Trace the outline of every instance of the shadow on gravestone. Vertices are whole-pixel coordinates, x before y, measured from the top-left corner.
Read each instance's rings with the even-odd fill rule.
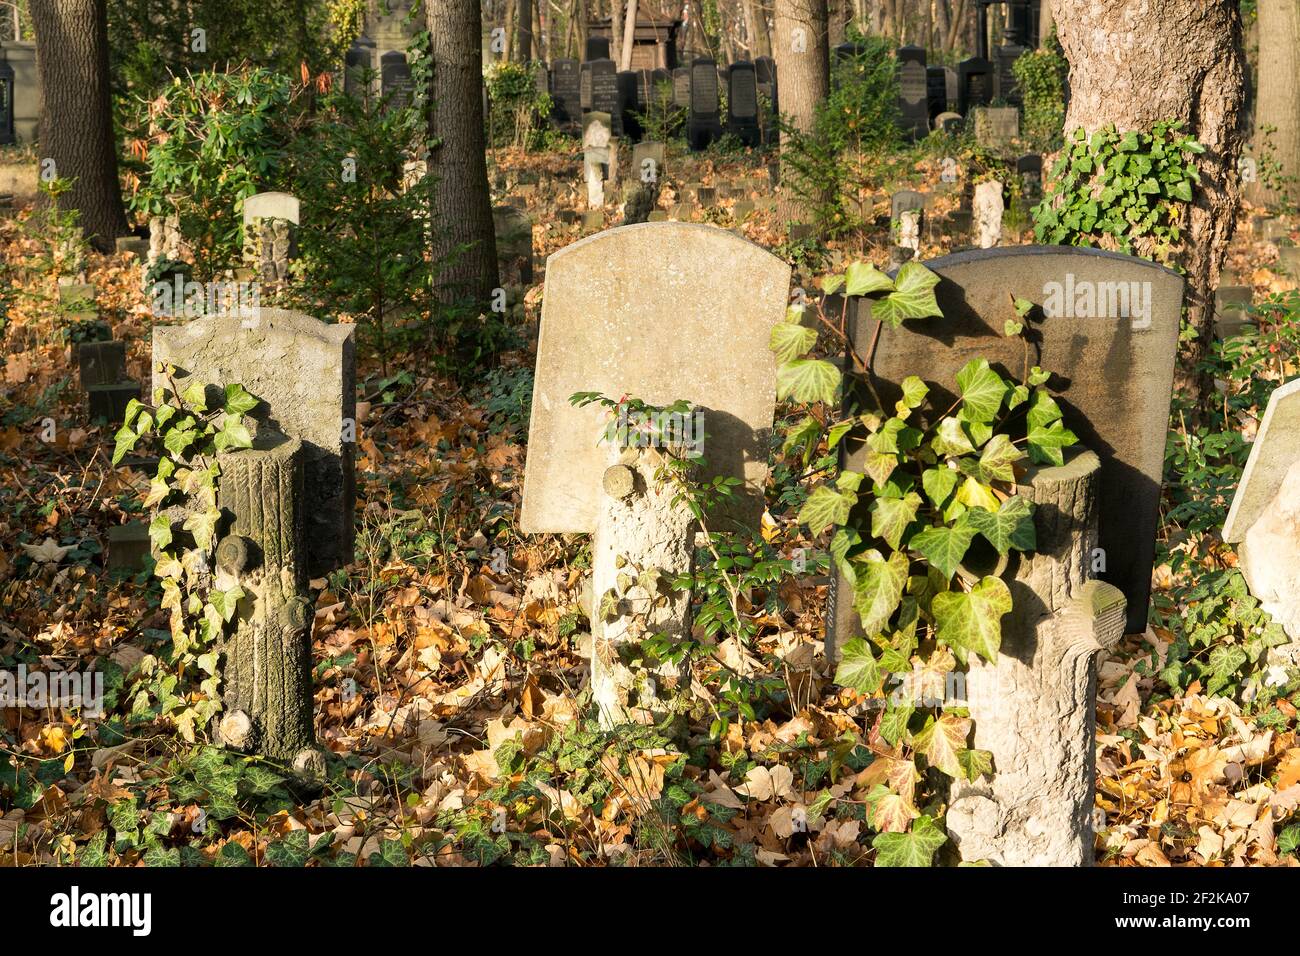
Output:
[[[353,559],[355,491],[355,361],[352,325],[332,325],[293,311],[262,308],[253,319],[237,315],[200,317],[177,326],[155,326],[153,333],[153,389],[165,383],[164,366],[176,366],[176,384],[182,393],[192,377],[204,382],[214,394],[217,387],[239,383],[261,401],[250,417],[303,443],[304,482],[307,499],[306,534],[309,576],[316,577],[349,563]]]
[[[1182,277],[1152,262],[1113,253],[1063,247],[1027,246],[956,254],[924,263],[941,278],[934,292],[944,317],[906,321],[900,328],[883,328],[872,364],[881,398],[888,408],[901,394],[897,385],[906,375],[920,375],[931,389],[924,410],[934,418],[956,401],[956,374],[970,359],[985,358],[1005,377],[1022,380],[1025,360],[1023,341],[1003,335],[1004,320],[1015,318],[1009,295],[1028,299],[1036,305],[1024,327],[1030,344],[1029,363],[1053,373],[1047,385],[1062,409],[1067,427],[1101,459],[1099,541],[1106,569],[1097,576],[1123,591],[1128,602],[1127,633],[1142,633],[1146,627],[1165,445],[1184,285]],[[850,594],[837,575],[827,621],[827,656],[860,631]],[[851,311],[851,335],[858,354],[865,355],[874,329],[868,306]],[[860,472],[861,446],[845,450],[845,467]]]
[[[574,408],[568,400],[575,393],[596,391],[615,399],[626,394],[660,406],[682,399],[706,409],[704,457],[710,464],[705,476],[726,473],[745,478],[733,506],[721,516],[753,526],[761,515],[775,396],[775,358],[769,347],[770,330],[785,315],[791,267],[766,250],[724,229],[687,223],[659,222],[620,227],[586,238],[548,257],[520,527],[527,533],[591,532],[600,507],[604,452],[596,442],[603,425],[598,407]],[[728,262],[726,271],[709,267],[716,262]]]

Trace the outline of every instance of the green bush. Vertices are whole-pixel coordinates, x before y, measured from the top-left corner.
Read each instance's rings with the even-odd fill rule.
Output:
[[[1023,138],[1039,151],[1048,152],[1059,149],[1062,144],[1065,115],[1065,81],[1068,74],[1068,64],[1054,42],[1042,48],[1027,53],[1018,58],[1013,66],[1013,72],[1023,97]]]
[[[490,108],[487,120],[487,140],[490,148],[513,146],[526,149],[537,149],[543,142],[546,118],[551,114],[552,102],[549,94],[537,92],[537,71],[543,68],[541,64],[495,63],[485,71],[484,78],[490,102]]]

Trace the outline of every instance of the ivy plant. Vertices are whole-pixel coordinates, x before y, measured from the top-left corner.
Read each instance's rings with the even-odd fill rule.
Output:
[[[115,435],[114,466],[144,441],[160,456],[143,505],[156,511],[148,532],[157,558],[154,573],[162,585],[162,607],[170,612],[170,645],[162,661],[150,654],[141,664],[141,675],[151,682],[135,697],[134,714],[170,718],[187,741],[195,741],[195,731],[219,712],[218,673],[219,645],[245,592],[239,586],[220,588],[210,569],[221,515],[217,500],[220,453],[252,446],[252,435],[244,418],[259,402],[239,384],[226,385],[219,404],[209,406],[203,382],[194,381],[181,391],[174,380],[175,367],[164,368],[166,384],[154,391],[152,405],[136,400],[129,401],[122,426]]]
[[[862,451],[862,470],[840,469],[814,488],[797,516],[814,536],[829,534],[829,553],[848,586],[864,635],[845,642],[835,680],[873,699],[885,694],[891,681],[923,692],[888,696],[872,731],[888,749],[877,758],[878,786],[869,799],[868,822],[883,834],[908,834],[908,840],[884,840],[877,850],[897,863],[928,858],[938,846],[915,797],[921,769],[933,768],[952,778],[975,778],[991,769],[991,755],[966,746],[972,723],[962,706],[933,706],[934,688],[947,688],[950,674],[974,655],[993,661],[1001,643],[1001,619],[1012,607],[1011,591],[997,573],[977,569],[1036,546],[1032,501],[1017,494],[1017,477],[1026,462],[1059,465],[1076,438],[1063,424],[1061,410],[1045,386],[1050,374],[1030,364],[1030,346],[1024,335],[1034,304],[1008,296],[1004,333],[1024,341],[1024,362],[1018,378],[1006,378],[985,359],[973,359],[956,375],[957,401],[934,414],[923,411],[930,388],[917,375],[904,378],[897,400],[886,404],[869,370],[881,329],[941,315],[934,293],[939,278],[920,263],[906,263],[893,278],[865,262],[822,280],[823,298],[791,306],[770,337],[778,362],[778,398],[804,404],[807,414],[788,431],[783,451],[810,459],[824,443],[833,451],[851,442]],[[845,323],[850,299],[870,299],[874,330],[866,355],[860,355],[847,338]],[[822,328],[838,349],[845,349],[865,385],[866,397],[857,400],[837,362],[814,354]],[[828,315],[828,299],[841,295],[838,322]]]

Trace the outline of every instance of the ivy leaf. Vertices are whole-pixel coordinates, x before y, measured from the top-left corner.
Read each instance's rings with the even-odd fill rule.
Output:
[[[961,484],[957,492],[956,500],[970,508],[984,508],[995,512],[1000,507],[1000,501],[989,486],[975,478],[968,476]]]
[[[929,764],[955,779],[964,775],[959,755],[966,749],[966,740],[972,724],[971,719],[945,714],[937,720],[930,719],[923,730],[913,737],[913,748],[924,754]]]
[[[905,378],[901,384],[902,392],[902,399],[896,403],[896,409],[899,416],[906,417],[908,412],[920,406],[928,393],[928,386],[917,376],[912,375]]]
[[[1035,463],[1062,466],[1064,459],[1062,448],[1075,445],[1078,440],[1073,432],[1063,427],[1061,421],[1054,421],[1049,428],[1038,427],[1030,429],[1027,437],[1030,457]]]
[[[997,416],[1009,386],[989,365],[987,359],[971,359],[956,376],[963,404],[963,417],[976,422],[990,422]]]
[[[872,534],[886,541],[892,549],[897,550],[906,527],[915,519],[922,500],[920,496],[914,492],[909,492],[902,498],[876,498],[872,504]]]
[[[846,272],[845,293],[849,296],[861,296],[881,291],[892,291],[895,287],[895,282],[885,273],[879,270],[872,264],[868,262],[855,262],[849,266]]]
[[[887,482],[899,464],[898,455],[880,452],[873,448],[867,448],[863,465],[866,474],[878,485],[882,485]]]
[[[967,749],[959,752],[958,757],[963,773],[969,781],[973,782],[982,776],[992,775],[993,769],[993,755],[989,750]]]
[[[237,585],[231,589],[224,591],[215,588],[208,594],[208,601],[220,617],[222,621],[228,623],[234,615],[238,601],[244,597],[245,593],[242,588]]]
[[[927,469],[922,475],[922,485],[927,496],[936,508],[942,508],[950,496],[958,481],[958,473],[951,468],[940,466]]]
[[[224,407],[225,412],[229,415],[240,416],[252,411],[258,404],[259,400],[253,396],[240,384],[231,384],[226,386],[225,393],[226,397]]]
[[[815,345],[817,338],[817,330],[798,324],[782,322],[773,326],[770,336],[770,348],[775,354],[778,362],[788,362],[804,354]]]
[[[908,578],[909,562],[906,554],[900,551],[895,552],[886,560],[881,558],[878,552],[871,551],[866,553],[866,560],[858,562],[857,581],[854,590],[854,607],[860,613],[863,630],[869,636],[874,636],[884,630],[890,618],[898,607]]]
[[[897,328],[906,319],[942,316],[933,290],[939,281],[939,276],[918,262],[909,261],[901,267],[894,282],[894,291],[872,306],[872,316],[882,322]]]
[[[1032,551],[1036,546],[1036,533],[1033,521],[1033,504],[1024,496],[1014,496],[1004,501],[996,512],[981,508],[972,508],[966,515],[969,523],[995,547],[1000,554],[1005,554],[1012,548],[1019,551]]]
[[[934,854],[947,840],[946,835],[937,827],[930,816],[922,816],[914,820],[910,833],[879,833],[871,843],[876,852],[875,867],[931,867]]]
[[[802,460],[806,467],[816,447],[817,441],[821,428],[820,423],[811,416],[807,416],[800,422],[790,429],[782,446],[782,453],[786,454],[797,448],[802,447]]]
[[[123,425],[117,432],[115,436],[115,447],[112,462],[115,467],[127,453],[133,450],[138,437],[134,430],[127,425]]]
[[[951,647],[964,662],[968,651],[972,651],[990,661],[995,661],[1001,641],[1001,618],[1012,609],[1012,600],[1009,588],[1000,578],[987,576],[969,592],[951,591],[936,595],[932,602],[932,611],[936,621],[938,639]]]
[[[248,429],[242,422],[240,417],[227,415],[223,422],[222,430],[214,436],[213,443],[215,449],[219,452],[230,448],[235,449],[248,448],[252,446],[252,437]]]
[[[890,744],[895,746],[903,739],[907,732],[907,725],[914,711],[912,705],[895,705],[891,704],[881,719],[879,730],[882,737]],[[906,665],[896,670],[907,670]]]
[[[867,444],[873,450],[884,453],[899,453],[918,447],[924,434],[917,429],[909,427],[904,419],[899,417],[892,417],[876,432],[868,437]]]
[[[940,421],[936,434],[931,441],[931,446],[938,455],[946,457],[951,456],[957,456],[975,451],[975,447],[970,441],[963,428],[963,423],[955,417],[948,416]]]
[[[829,295],[833,295],[843,287],[845,283],[845,276],[837,274],[831,274],[822,278],[821,283],[821,287],[824,294]]]
[[[203,412],[207,411],[206,398],[206,387],[204,383],[196,379],[191,382],[182,392],[181,399],[195,411]]]
[[[969,525],[964,514],[950,526],[936,526],[927,528],[911,538],[910,547],[918,551],[946,578],[951,578],[958,564],[964,556],[977,531]]]
[[[164,447],[177,458],[183,457],[184,450],[192,444],[198,435],[196,431],[189,429],[175,428],[168,431],[163,440]]]
[[[148,532],[151,543],[156,550],[161,551],[171,545],[173,538],[170,518],[164,514],[158,514],[153,517],[148,528]]]
[[[856,573],[851,562],[848,558],[848,551],[861,543],[861,535],[854,529],[840,526],[832,535],[828,548],[829,552],[850,586],[856,584]]]
[[[850,688],[864,695],[870,694],[878,689],[881,679],[880,667],[872,652],[870,645],[862,638],[853,638],[844,645],[834,679],[836,684]]]
[[[873,829],[888,834],[904,834],[912,820],[918,817],[920,813],[907,798],[892,791],[883,784],[877,784],[866,796],[868,807],[868,822]]]
[[[996,434],[983,449],[979,461],[981,480],[988,481],[995,479],[1005,481],[1014,481],[1014,474],[1012,464],[1022,459],[1024,455],[1012,443],[1006,434]]]
[[[847,524],[851,507],[856,501],[856,494],[838,490],[826,484],[816,487],[800,510],[798,520],[808,526],[811,534],[817,535],[830,526]]]
[[[823,402],[832,405],[841,379],[841,371],[829,361],[816,359],[796,359],[778,366],[777,375],[778,399],[793,398],[799,402]]]
[[[1032,397],[1027,415],[1027,424],[1029,428],[1045,427],[1062,418],[1062,413],[1059,406],[1051,396],[1044,389],[1036,389]]]
[[[220,518],[221,512],[216,509],[207,509],[188,515],[183,525],[184,530],[189,531],[193,536],[198,550],[205,553],[209,551],[215,531],[216,525]]]

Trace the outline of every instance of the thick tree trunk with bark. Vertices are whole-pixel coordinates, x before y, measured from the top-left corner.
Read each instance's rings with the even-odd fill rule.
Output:
[[[781,112],[800,130],[806,132],[812,129],[817,106],[826,99],[829,91],[828,0],[775,0],[775,17],[774,55],[780,86]]]
[[[985,861],[1004,866],[1081,866],[1093,861],[1092,811],[1095,767],[1095,662],[1097,653],[1114,645],[1124,633],[1125,599],[1115,587],[1087,577],[1096,540],[1099,460],[1092,451],[1082,451],[1063,466],[1033,470],[1021,482],[1020,493],[1035,501],[1036,552],[1021,556],[1010,584],[1014,606],[1003,622],[1003,640],[995,663],[971,656],[966,694],[974,727],[974,748],[992,752],[993,775],[972,782],[960,781],[952,785],[946,824],[963,861]]]
[[[1194,383],[1194,366],[1206,355],[1213,336],[1213,295],[1236,220],[1239,187],[1237,166],[1242,146],[1238,123],[1245,92],[1241,18],[1236,0],[1165,0],[1158,6],[1119,0],[1053,0],[1058,36],[1070,65],[1071,98],[1065,124],[1067,133],[1081,127],[1089,134],[1113,122],[1118,130],[1149,130],[1160,120],[1183,119],[1190,134],[1207,148],[1196,160],[1200,175],[1189,217],[1187,250],[1182,261],[1187,274],[1187,304],[1190,319],[1199,333],[1179,380],[1196,385],[1203,396],[1206,382]]]
[[[58,177],[73,180],[72,188],[60,201],[61,206],[78,210],[86,238],[101,251],[113,251],[115,238],[129,232],[122,205],[110,100],[106,0],[44,0],[32,3],[30,11],[35,32],[43,98],[39,135],[41,160],[53,159]]]
[[[1279,164],[1284,177],[1300,177],[1300,3],[1295,0],[1258,0],[1259,74],[1256,105],[1254,154],[1258,159],[1271,150],[1271,158]],[[1247,191],[1253,201],[1264,203],[1277,202],[1286,190],[1278,190],[1258,179]],[[1266,137],[1262,131],[1266,125],[1275,128]],[[1289,186],[1293,195],[1298,191],[1292,182]]]
[[[429,172],[433,179],[432,223],[435,294],[442,304],[471,303],[486,311],[498,280],[495,242],[486,167],[486,151],[482,100],[481,45],[481,14],[479,4],[453,0],[426,0],[431,59]]]

